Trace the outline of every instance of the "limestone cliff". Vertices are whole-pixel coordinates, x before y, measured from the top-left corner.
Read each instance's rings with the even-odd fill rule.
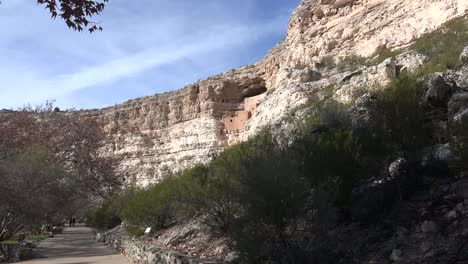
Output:
[[[103,109],[83,111],[83,115],[95,117],[102,126],[107,136],[106,152],[118,155],[121,159],[121,167],[128,183],[134,182],[143,186],[157,181],[169,173],[208,160],[219,151],[229,144],[228,129],[235,131],[236,127],[226,128],[222,118],[226,119],[228,113],[236,114],[244,109],[244,100],[260,94],[266,90],[264,80],[256,75],[254,67],[249,66],[195,83],[177,91],[131,100],[117,106]]]
[[[116,154],[121,160],[120,167],[128,182],[143,186],[157,181],[169,173],[209,160],[221,150],[254,134],[265,125],[275,125],[290,109],[303,103],[310,95],[323,96],[328,87],[337,86],[332,91],[338,99],[346,100],[350,90],[361,82],[381,82],[390,77],[397,64],[411,69],[421,64],[424,59],[419,56],[401,55],[397,60],[370,67],[358,73],[320,69],[316,66],[326,57],[333,57],[335,61],[353,54],[369,58],[388,50],[407,46],[416,38],[423,34],[434,30],[451,19],[465,15],[468,11],[468,0],[304,0],[291,16],[287,37],[256,64],[248,66],[203,80],[176,91],[132,100],[116,106],[103,109],[83,111],[82,115],[91,116],[97,119],[107,134],[106,152]]]

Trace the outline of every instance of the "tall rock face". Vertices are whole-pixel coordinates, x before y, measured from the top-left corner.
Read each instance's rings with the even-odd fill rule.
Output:
[[[144,186],[158,181],[170,173],[210,160],[223,149],[244,140],[258,132],[264,126],[276,127],[291,109],[303,103],[311,96],[324,96],[328,87],[337,86],[342,89],[331,90],[342,100],[348,86],[359,85],[356,80],[350,80],[356,73],[331,71],[317,68],[317,64],[327,57],[338,59],[353,55],[370,58],[388,50],[406,47],[416,38],[439,27],[451,19],[466,15],[468,11],[468,0],[303,0],[290,19],[287,37],[275,47],[257,64],[244,67],[200,81],[176,91],[137,99],[109,108],[83,111],[82,115],[94,117],[103,128],[107,136],[105,151],[118,156],[121,160],[120,167],[128,183]],[[382,81],[388,76],[390,62],[359,73],[361,81],[375,80]],[[421,59],[413,56],[409,59],[404,57],[398,58],[409,66],[417,66]]]
[[[288,35],[285,41],[281,58],[276,59],[283,65],[293,66],[313,64],[319,58],[325,56],[339,57],[354,54],[365,57],[376,55],[387,49],[401,48],[407,46],[416,38],[425,33],[432,32],[451,19],[465,15],[468,8],[468,0],[446,0],[442,1],[434,0],[303,0],[290,18]]]
[[[251,108],[257,105],[252,100],[258,101],[266,90],[264,80],[256,75],[256,67],[249,66],[220,75],[212,77],[186,87],[177,91],[131,100],[116,106],[103,109],[82,111],[82,115],[95,118],[102,127],[107,136],[105,152],[116,155],[121,159],[120,166],[127,182],[143,186],[156,182],[169,173],[209,160],[217,153],[225,147],[231,144],[230,134],[235,135],[249,116],[249,111],[244,111],[245,105]],[[240,112],[245,120],[237,120]],[[227,123],[233,121],[234,126]]]

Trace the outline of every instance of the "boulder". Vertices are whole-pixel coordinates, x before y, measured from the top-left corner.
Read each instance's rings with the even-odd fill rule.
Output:
[[[468,108],[468,93],[466,92],[459,92],[454,94],[451,98],[448,103],[448,110],[449,118],[453,120],[457,115],[457,118],[460,122],[460,120],[464,120],[464,113]]]
[[[461,214],[465,214],[466,210],[465,211],[465,207],[463,203],[458,203],[455,208],[456,212],[457,212]]]
[[[468,46],[466,47],[465,47],[460,56],[460,60],[464,65],[468,64]]]
[[[401,66],[399,69],[398,73],[397,71],[397,76],[400,77],[408,76],[409,71],[409,67],[407,66]]]
[[[322,9],[319,7],[320,8],[316,8],[313,13],[314,15],[315,16],[320,19],[324,17],[325,15]]]
[[[384,68],[384,76],[389,79],[394,79],[397,77],[398,69],[399,68],[395,62],[393,58],[388,58],[382,63]]]
[[[446,214],[446,218],[449,220],[453,220],[457,218],[458,215],[456,210],[452,210],[450,211]]]
[[[18,243],[23,247],[28,248],[32,248],[34,247],[34,243],[32,241],[26,240],[24,240]]]
[[[468,107],[464,109],[463,109],[456,113],[453,117],[453,121],[456,123],[460,124],[464,124],[468,123]]]
[[[99,242],[105,243],[106,242],[106,238],[105,234],[101,233],[97,233],[96,236],[96,241]]]
[[[452,86],[453,96],[459,93],[466,93],[468,90],[468,65],[464,65],[466,66],[460,68],[457,70],[449,70],[443,73],[443,76],[446,82]]]
[[[422,166],[428,174],[425,176],[434,177],[443,177],[450,176],[450,168],[456,167],[459,158],[456,154],[452,146],[448,143],[444,144],[439,144],[426,149],[423,151],[424,153],[422,160]]]
[[[430,251],[433,247],[433,243],[430,241],[423,241],[420,246],[420,248],[422,251],[422,252],[426,253]]]
[[[433,150],[431,154],[433,159],[444,162],[448,164],[449,164],[457,160],[458,160],[458,158],[455,154],[454,150],[453,149],[449,143],[445,143],[447,144],[442,144],[436,145],[431,149]]]
[[[352,5],[355,1],[356,0],[336,0],[333,5],[334,8],[341,8],[343,7]]]
[[[422,225],[421,226],[421,231],[425,233],[434,233],[438,231],[438,225],[433,221],[424,221]]]
[[[375,219],[384,210],[393,204],[397,200],[408,194],[413,186],[412,181],[415,180],[414,177],[410,177],[411,168],[405,158],[398,158],[389,165],[387,172],[369,179],[358,187],[353,189],[352,196],[352,200],[351,215],[354,219],[363,221]]]
[[[33,248],[29,247],[22,247],[20,251],[19,258],[22,260],[20,261],[31,260],[37,257],[38,255],[38,254]]]
[[[52,228],[52,232],[55,234],[60,234],[62,233],[64,228],[60,226],[55,226]]]
[[[157,259],[157,258],[156,254],[155,254],[151,252],[149,252],[147,258],[148,263],[156,263]]]
[[[426,56],[415,51],[408,51],[400,54],[395,57],[395,62],[399,67],[400,68],[398,72],[397,71],[397,76],[401,76],[406,74],[415,72],[417,69],[426,63],[428,59],[427,56]]]
[[[228,253],[224,260],[227,263],[234,263],[234,261],[236,261],[239,257],[237,252],[231,252],[229,253]]]
[[[452,192],[459,197],[463,198],[464,199],[468,199],[468,179],[464,178],[452,184],[451,189]],[[461,208],[459,209],[463,209],[465,208]]]
[[[449,101],[452,94],[452,88],[445,80],[441,75],[435,75],[428,83],[428,89],[425,94],[424,99],[425,103],[431,106],[436,107],[442,108],[446,107]]]
[[[362,70],[359,70],[352,72],[348,74],[344,77],[342,78],[341,82],[349,82],[353,77],[357,76],[362,75],[363,71]]]
[[[388,170],[390,177],[395,178],[400,178],[405,176],[408,172],[408,164],[405,158],[399,158],[390,164]]]
[[[320,3],[320,4],[325,5],[329,5],[335,3],[336,0],[321,0]]]
[[[400,261],[402,258],[403,253],[402,251],[398,249],[394,249],[391,254],[390,257],[391,260],[397,262],[395,261]]]

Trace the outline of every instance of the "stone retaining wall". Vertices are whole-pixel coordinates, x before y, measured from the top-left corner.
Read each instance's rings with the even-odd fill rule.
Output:
[[[20,255],[21,247],[17,244],[0,244],[0,263],[11,262],[19,262],[20,260]]]
[[[123,237],[118,236],[111,233],[98,233],[96,237],[97,241],[107,244],[108,246],[117,251],[122,253],[133,260],[135,263],[142,264],[220,264],[224,262],[212,260],[201,260],[191,256],[187,255],[155,245],[150,242]]]
[[[10,263],[19,262],[19,261],[32,259],[34,255],[34,251],[32,248],[20,246],[19,244],[4,244],[0,243],[0,263]]]

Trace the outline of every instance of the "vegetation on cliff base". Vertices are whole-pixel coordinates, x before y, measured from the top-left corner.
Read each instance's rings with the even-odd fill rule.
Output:
[[[378,120],[376,123],[380,126],[375,128],[375,135],[379,137],[379,148],[385,149],[388,152],[397,152],[402,151],[406,153],[415,153],[423,147],[427,145],[429,140],[429,129],[428,125],[424,123],[426,116],[424,106],[421,101],[425,90],[423,81],[414,76],[406,76],[394,80],[384,89],[375,92],[376,102],[376,108],[379,113],[377,116]]]
[[[463,47],[468,45],[467,28],[464,19],[451,21],[446,28],[423,36],[411,47],[429,57],[429,63],[416,74],[403,76],[389,83],[385,89],[378,89],[368,95],[369,103],[374,104],[374,111],[362,120],[348,106],[335,102],[329,97],[322,100],[312,99],[303,110],[304,117],[291,134],[285,138],[268,130],[247,141],[224,151],[211,163],[186,170],[165,180],[158,185],[144,190],[136,190],[136,195],[127,199],[119,213],[131,231],[137,229],[142,225],[161,228],[178,221],[186,221],[193,217],[202,217],[208,226],[216,233],[228,237],[232,247],[239,252],[239,263],[329,263],[354,253],[336,245],[340,235],[328,231],[350,219],[366,224],[378,218],[379,214],[389,209],[395,201],[406,198],[404,194],[412,193],[419,176],[407,171],[404,179],[398,177],[392,184],[395,188],[386,198],[364,201],[374,205],[371,219],[356,214],[356,207],[361,207],[356,194],[361,187],[374,180],[376,175],[381,175],[387,180],[392,178],[389,171],[389,165],[400,157],[412,164],[418,164],[424,147],[431,144],[430,123],[426,119],[426,110],[422,101],[425,88],[421,75],[458,66],[458,57]],[[451,137],[463,170],[468,158],[468,143],[467,128],[453,126]],[[348,58],[343,67],[350,69],[364,62],[359,58]],[[326,58],[322,67],[336,66],[332,60]],[[395,54],[386,50],[377,60]]]
[[[410,50],[414,50],[428,57],[429,61],[424,65],[420,71],[422,75],[431,73],[444,71],[448,69],[453,69],[459,65],[459,57],[465,46],[468,46],[468,22],[465,16],[453,20],[447,23],[438,30],[425,34],[415,40],[415,41],[409,48]]]
[[[164,228],[178,221],[186,221],[193,217],[202,217],[208,226],[216,233],[230,238],[231,246],[239,252],[241,263],[327,263],[343,253],[333,248],[334,235],[326,231],[346,219],[354,218],[352,212],[354,204],[353,192],[355,188],[382,171],[394,158],[401,157],[411,159],[430,138],[426,129],[424,110],[420,102],[423,85],[414,77],[406,77],[390,83],[386,90],[372,94],[379,111],[374,115],[379,119],[375,126],[368,126],[358,131],[353,126],[353,119],[347,106],[328,100],[314,106],[306,112],[306,117],[297,127],[293,135],[288,135],[288,140],[267,130],[252,139],[223,151],[212,163],[197,166],[165,179],[159,184],[143,190],[131,190],[132,194],[123,199],[117,212],[132,233],[141,233],[141,227]],[[378,214],[387,208],[383,206],[373,213]],[[395,201],[402,197],[395,193]]]

